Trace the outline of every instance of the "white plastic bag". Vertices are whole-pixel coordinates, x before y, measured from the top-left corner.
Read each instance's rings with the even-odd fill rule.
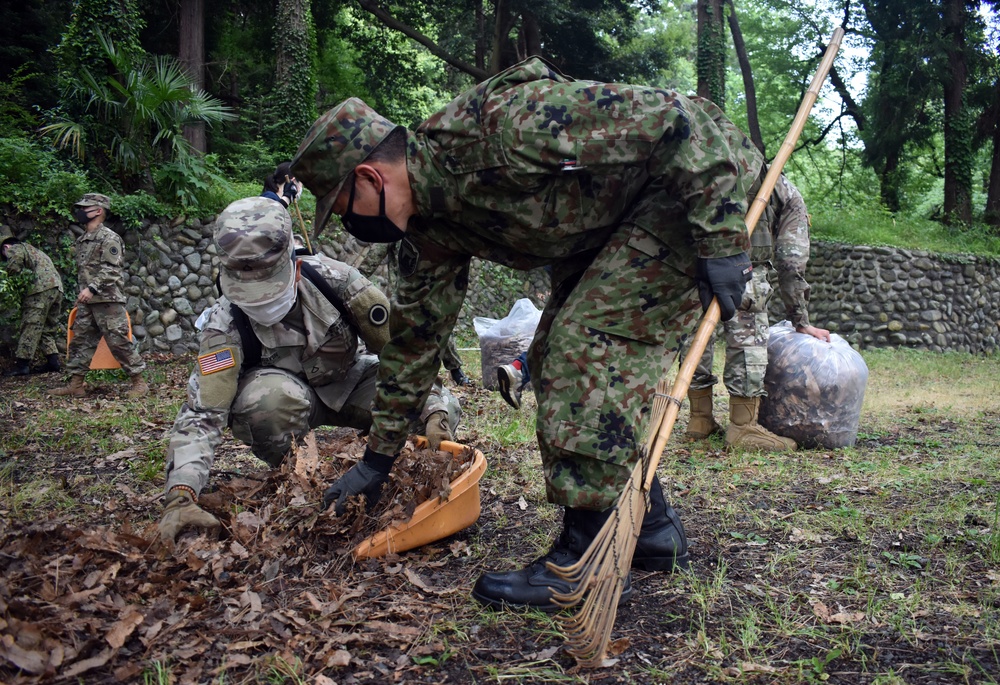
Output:
[[[483,386],[487,389],[497,389],[497,368],[511,362],[528,349],[532,340],[542,313],[527,297],[516,301],[507,316],[500,320],[483,317],[474,317],[473,324],[479,338]]]
[[[791,438],[806,448],[835,448],[854,445],[857,437],[863,400],[868,377],[868,369],[862,357],[840,335],[832,334],[829,344],[808,335],[795,332],[790,322],[783,321],[770,327],[768,345],[768,364],[764,382],[767,395],[760,404],[759,424],[779,435]]]

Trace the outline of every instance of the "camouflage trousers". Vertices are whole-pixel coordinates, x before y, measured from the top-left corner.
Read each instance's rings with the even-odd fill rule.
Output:
[[[684,340],[694,329],[702,313],[693,273],[685,273],[667,260],[682,261],[669,243],[678,244],[684,236],[670,237],[668,226],[656,236],[638,226],[623,224],[612,234],[604,247],[586,258],[553,266],[553,287],[527,357],[538,404],[536,425],[549,502],[575,508],[604,509],[614,504],[638,460],[641,441],[645,437],[655,386],[667,374]]]
[[[77,311],[73,326],[73,337],[68,350],[69,360],[65,369],[72,375],[85,375],[90,367],[90,362],[103,336],[113,356],[130,376],[134,376],[144,371],[145,365],[134,344],[128,337],[129,326],[124,303],[105,303],[77,304]]]
[[[32,361],[39,350],[45,356],[59,353],[56,338],[60,331],[61,323],[61,310],[62,292],[56,287],[41,292],[27,295],[22,303],[20,332],[15,354],[15,358]]]
[[[448,343],[441,352],[441,361],[444,368],[449,371],[461,368],[461,362],[453,336],[449,338]]]
[[[332,410],[321,401],[315,390],[304,381],[289,372],[275,368],[255,368],[241,377],[231,409],[230,424],[234,436],[250,446],[256,456],[274,467],[278,466],[289,452],[294,441],[301,441],[312,428],[325,425],[350,427],[365,430],[370,428],[372,421],[370,408],[375,394],[375,382],[378,369],[377,364],[368,368],[339,411]],[[458,400],[439,383],[435,384],[421,414],[419,424],[410,426],[412,432],[423,433],[425,423],[430,414],[440,411],[447,412],[452,432],[456,430],[461,414]]]
[[[730,396],[752,397],[765,396],[764,381],[768,360],[767,353],[768,329],[769,325],[767,307],[773,290],[768,280],[769,264],[765,263],[754,263],[752,280],[748,283],[743,300],[733,319],[720,323],[726,342],[726,352],[723,379]],[[712,370],[714,355],[714,336],[709,341],[690,385],[691,389],[712,388],[718,381]]]

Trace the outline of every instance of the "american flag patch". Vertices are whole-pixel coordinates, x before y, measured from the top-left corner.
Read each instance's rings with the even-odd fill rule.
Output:
[[[198,356],[198,364],[202,376],[222,371],[235,366],[235,360],[231,348],[227,348],[214,352]]]

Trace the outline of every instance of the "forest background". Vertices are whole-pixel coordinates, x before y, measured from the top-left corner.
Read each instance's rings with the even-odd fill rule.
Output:
[[[0,204],[7,219],[30,215],[43,231],[64,232],[72,203],[85,191],[112,195],[112,211],[126,229],[137,229],[151,217],[209,217],[236,198],[259,193],[264,178],[280,162],[291,158],[314,118],[347,97],[359,96],[396,123],[412,126],[465,89],[532,54],[542,55],[565,73],[578,78],[647,84],[710,97],[771,157],[777,152],[834,27],[845,26],[846,40],[785,172],[807,198],[816,237],[849,242],[1000,255],[1000,23],[997,0],[458,0],[379,2],[372,0],[50,0],[3,0],[0,42]],[[13,285],[0,273],[0,293],[12,294]],[[306,193],[302,203],[307,219],[315,200]]]

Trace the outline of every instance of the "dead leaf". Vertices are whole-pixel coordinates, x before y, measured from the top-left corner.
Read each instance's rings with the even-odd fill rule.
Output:
[[[144,620],[144,616],[134,607],[130,606],[116,623],[111,628],[105,636],[105,639],[112,648],[117,649],[121,648],[132,633]]]
[[[339,649],[341,650],[336,650],[330,654],[326,661],[326,667],[330,668],[345,667],[349,665],[351,658],[350,651]]]

